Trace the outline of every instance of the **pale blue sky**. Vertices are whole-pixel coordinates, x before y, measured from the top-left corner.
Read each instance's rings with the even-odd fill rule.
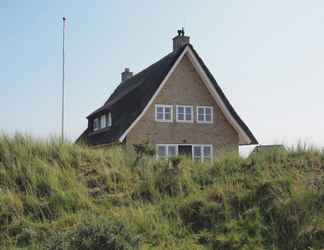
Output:
[[[66,45],[67,55],[66,72],[66,134],[71,139],[75,139],[87,125],[85,117],[104,102],[120,82],[120,73],[124,67],[129,67],[136,73],[171,51],[171,40],[177,29],[184,25],[187,34],[191,36],[191,42],[212,72],[237,111],[257,137],[260,143],[266,144],[283,142],[288,144],[295,143],[300,140],[323,147],[324,143],[324,5],[324,0],[294,0],[188,1],[72,1],[0,0],[0,82],[1,86],[0,103],[0,130],[10,133],[17,131],[24,132],[41,137],[59,134],[60,124],[61,59],[61,18],[66,15],[68,19]]]

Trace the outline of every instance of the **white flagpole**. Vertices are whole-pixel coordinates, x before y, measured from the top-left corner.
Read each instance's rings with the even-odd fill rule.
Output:
[[[63,19],[63,40],[62,57],[62,102],[61,119],[61,141],[63,144],[64,140],[64,115],[65,109],[64,111],[65,91],[65,31],[66,21],[66,17],[61,18]]]

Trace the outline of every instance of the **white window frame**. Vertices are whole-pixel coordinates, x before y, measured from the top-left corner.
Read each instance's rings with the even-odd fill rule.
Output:
[[[169,146],[174,146],[176,151],[175,152],[175,156],[178,156],[178,144],[156,144],[156,158],[159,159],[168,159],[170,157],[169,154]],[[166,148],[166,156],[164,157],[160,157],[158,153],[159,146],[160,147],[162,146]]]
[[[173,122],[173,105],[157,104],[155,106],[155,121],[160,122]],[[158,108],[162,108],[163,110],[163,119],[158,119],[157,116],[157,110]],[[171,112],[170,119],[165,119],[165,108],[170,108],[171,110]]]
[[[205,156],[204,155],[203,150],[204,152],[204,147],[209,147],[210,149],[210,161],[213,161],[213,145],[209,144],[192,144],[192,160],[195,160],[194,149],[195,147],[199,147],[200,149],[200,160],[201,162],[205,162],[205,160],[207,160]]]
[[[93,123],[93,131],[95,131],[99,130],[100,126],[100,122],[99,118],[94,118]],[[95,126],[96,123],[97,126]]]
[[[196,119],[197,123],[201,123],[212,124],[214,121],[214,110],[213,106],[197,106],[196,109]],[[211,109],[211,121],[207,121],[206,118],[206,109]],[[204,119],[203,120],[199,120],[199,114],[198,110],[201,108],[205,109],[204,110],[204,114],[203,115]]]
[[[187,123],[193,123],[194,119],[194,113],[193,111],[194,109],[192,105],[176,105],[176,122]],[[181,106],[184,110],[184,120],[179,120],[178,117],[179,111],[178,113],[178,108],[180,108]],[[186,108],[190,108],[191,110],[191,120],[186,120]]]
[[[179,146],[183,145],[192,147],[192,159],[194,162],[195,158],[194,153],[194,149],[195,147],[199,147],[200,151],[200,159],[199,161],[203,163],[204,162],[207,160],[203,152],[204,151],[204,147],[209,147],[210,149],[210,159],[208,159],[208,161],[212,162],[214,157],[213,145],[211,144],[156,144],[156,159],[166,159],[170,158],[169,153],[169,146],[175,146],[176,152],[175,156],[178,156],[179,154]],[[162,146],[166,147],[166,156],[164,157],[160,157],[158,154],[158,150],[160,146]]]

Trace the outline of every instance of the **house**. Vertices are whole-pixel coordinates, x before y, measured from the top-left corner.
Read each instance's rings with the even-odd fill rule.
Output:
[[[226,150],[238,151],[239,145],[257,144],[257,140],[247,126],[235,111],[211,73],[190,42],[190,37],[186,36],[183,30],[179,30],[177,35],[173,39],[173,51],[155,63],[135,75],[127,68],[121,75],[121,83],[103,105],[88,116],[88,127],[77,141],[82,141],[91,146],[106,146],[118,143],[128,145],[139,144],[147,141],[156,147],[157,156],[161,158],[184,154],[190,155],[194,159],[202,161],[209,160]]]

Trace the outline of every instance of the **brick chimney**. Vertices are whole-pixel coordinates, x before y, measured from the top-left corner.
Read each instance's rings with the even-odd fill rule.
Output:
[[[123,82],[132,77],[133,76],[133,72],[132,71],[131,73],[129,68],[125,68],[124,72],[121,73],[121,82]]]
[[[178,35],[173,38],[173,51],[174,51],[183,46],[190,43],[190,38],[189,36],[185,36],[184,28],[181,28],[183,29],[177,31],[178,33]]]

